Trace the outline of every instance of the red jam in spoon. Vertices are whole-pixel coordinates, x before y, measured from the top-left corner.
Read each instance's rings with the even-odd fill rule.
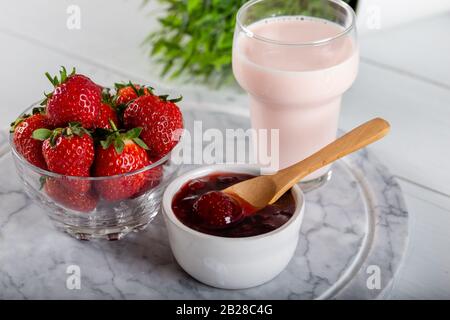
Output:
[[[186,183],[175,195],[172,204],[172,208],[175,214],[180,221],[187,226],[200,232],[223,237],[246,237],[260,235],[274,230],[278,228],[288,221],[292,216],[295,210],[295,202],[291,193],[288,192],[284,195],[274,204],[266,207],[252,214],[247,214],[254,209],[240,199],[236,199],[220,191],[234,184],[255,177],[249,174],[229,173],[216,173],[203,177],[194,179]]]

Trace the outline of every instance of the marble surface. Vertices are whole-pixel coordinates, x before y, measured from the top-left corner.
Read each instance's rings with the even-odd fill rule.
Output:
[[[0,130],[0,156],[2,156],[9,151],[8,142],[7,144],[8,134],[8,130],[6,129],[4,130]]]
[[[51,299],[61,298],[126,299],[164,298],[169,299],[249,299],[376,298],[390,284],[399,264],[406,245],[408,217],[398,185],[386,168],[365,150],[338,162],[334,167],[333,178],[326,186],[307,194],[306,211],[300,239],[295,256],[285,271],[272,281],[257,288],[231,291],[215,289],[201,284],[187,275],[175,262],[171,253],[162,217],[158,216],[146,230],[117,242],[81,242],[55,230],[43,210],[26,197],[14,172],[14,167],[9,152],[0,158],[0,197],[3,213],[0,217],[0,298],[20,299],[24,298]],[[248,118],[235,115],[192,110],[185,112],[186,126],[191,128],[193,119],[201,119],[205,128],[245,128],[249,125]],[[81,273],[81,289],[69,290],[66,286],[67,268],[72,265],[79,266]],[[382,286],[371,290],[367,287],[368,269],[371,265],[379,268]]]

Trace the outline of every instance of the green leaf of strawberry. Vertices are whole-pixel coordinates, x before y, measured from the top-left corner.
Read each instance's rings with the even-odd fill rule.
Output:
[[[81,137],[85,134],[87,134],[91,136],[91,133],[86,129],[78,122],[69,122],[69,126],[65,129],[67,131],[63,132],[67,135],[76,135]]]
[[[112,135],[108,135],[110,136],[107,136],[105,140],[100,141],[100,145],[101,145],[103,149],[107,149],[112,144],[114,140],[114,136]]]
[[[102,102],[107,104],[111,106],[112,108],[114,105],[113,100],[114,96],[112,95],[110,91],[111,91],[110,88],[103,88],[102,91]]]
[[[149,150],[148,146],[147,146],[143,140],[137,137],[132,139],[135,143],[145,150]]]
[[[175,103],[182,101],[183,97],[181,94],[180,97],[171,99],[168,99],[169,95],[167,94],[165,95],[159,95],[158,97],[162,100],[166,102],[170,102]]]
[[[92,137],[89,131],[81,126],[81,124],[77,122],[70,122],[67,128],[58,128],[51,130],[43,128],[37,129],[33,131],[32,137],[37,140],[43,141],[50,138],[50,143],[53,147],[55,145],[57,137],[61,135],[65,137],[77,136],[82,137],[86,134]]]
[[[181,101],[182,101],[183,97],[181,94],[180,97],[172,99],[167,100],[167,101],[175,103],[177,103]]]
[[[55,87],[65,82],[68,77],[74,75],[76,72],[76,70],[74,66],[70,74],[67,74],[67,71],[65,67],[63,66],[61,66],[61,68],[59,72],[60,74],[60,78],[59,78],[56,76],[52,77],[47,71],[45,74],[45,75],[53,85]]]
[[[135,99],[141,96],[154,95],[154,88],[150,86],[146,86],[135,84],[130,81],[127,84],[117,83],[114,84],[116,90],[116,94],[114,97],[113,102],[118,106],[124,105],[125,106],[130,102]],[[123,109],[123,107],[117,109],[119,111]]]
[[[145,142],[138,137],[142,133],[142,128],[139,127],[131,129],[126,132],[122,132],[118,129],[113,121],[110,121],[111,129],[109,134],[105,140],[100,141],[100,145],[101,145],[103,149],[107,149],[113,144],[115,149],[118,154],[122,153],[125,147],[126,141],[133,141],[136,145],[145,150],[149,149]]]
[[[114,147],[117,153],[120,154],[123,152],[125,145],[122,139],[118,138],[119,139],[114,140]]]
[[[39,129],[33,130],[32,137],[37,140],[43,141],[49,138],[52,134],[52,130],[47,129],[43,128]]]
[[[129,139],[138,138],[142,131],[142,128],[140,127],[135,128],[131,129],[124,134],[124,138]]]

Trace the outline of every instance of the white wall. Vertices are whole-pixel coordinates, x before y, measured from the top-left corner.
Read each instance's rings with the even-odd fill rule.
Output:
[[[359,0],[358,9],[358,29],[359,33],[365,33],[382,29],[389,28],[396,25],[430,16],[435,14],[442,13],[446,11],[450,11],[450,0]]]

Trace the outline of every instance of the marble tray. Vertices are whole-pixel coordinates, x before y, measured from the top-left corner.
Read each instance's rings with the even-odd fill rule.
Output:
[[[81,242],[55,230],[44,211],[30,201],[23,192],[15,172],[10,153],[0,155],[0,298],[66,299],[71,298],[96,299],[346,299],[359,299],[376,298],[385,295],[398,268],[407,243],[408,215],[399,186],[386,168],[367,149],[336,162],[333,168],[333,179],[324,186],[306,194],[306,210],[299,243],[295,256],[285,271],[269,283],[252,289],[231,291],[215,289],[201,284],[187,275],[176,263],[172,257],[164,224],[160,215],[141,233],[133,234],[118,242]],[[249,121],[248,117],[217,111],[208,112],[191,108],[185,111],[185,127],[192,128],[193,119],[203,120],[203,128],[248,128]],[[79,266],[81,273],[81,288],[71,290],[65,285],[72,265]]]

